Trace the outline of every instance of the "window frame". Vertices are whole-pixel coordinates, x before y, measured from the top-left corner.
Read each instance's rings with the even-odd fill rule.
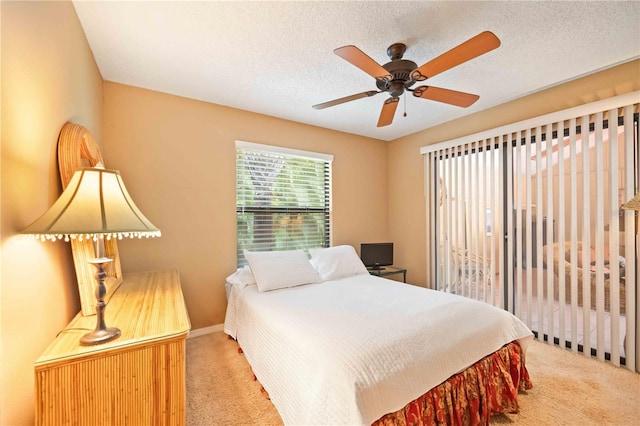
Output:
[[[236,171],[235,189],[236,193],[236,240],[237,264],[238,268],[247,264],[242,253],[244,247],[240,247],[240,231],[238,227],[238,219],[240,214],[270,213],[275,215],[280,214],[299,214],[320,213],[324,215],[324,223],[327,228],[322,235],[322,248],[331,246],[332,230],[332,167],[333,155],[283,147],[242,141],[235,141]],[[277,155],[284,156],[285,160],[297,158],[316,161],[324,163],[323,183],[324,187],[324,203],[322,207],[303,206],[293,207],[271,206],[260,206],[256,205],[248,206],[239,204],[239,189],[238,171],[240,158],[238,154],[242,151]],[[306,249],[319,247],[315,245],[302,248]]]

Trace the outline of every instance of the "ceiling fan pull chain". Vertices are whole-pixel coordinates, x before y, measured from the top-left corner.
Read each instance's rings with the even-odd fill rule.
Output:
[[[404,98],[404,110],[403,117],[406,117],[407,116],[406,109],[406,95]]]

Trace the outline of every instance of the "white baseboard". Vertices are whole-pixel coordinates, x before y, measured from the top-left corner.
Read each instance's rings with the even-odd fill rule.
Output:
[[[191,330],[189,335],[188,338],[193,338],[198,337],[217,332],[221,332],[224,328],[224,324],[217,324],[212,326]]]

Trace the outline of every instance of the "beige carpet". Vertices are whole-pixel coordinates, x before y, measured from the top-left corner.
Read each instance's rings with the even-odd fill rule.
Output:
[[[520,394],[519,401],[521,409],[519,414],[495,416],[491,424],[544,425],[640,425],[640,375],[584,356],[534,341],[530,346],[527,356],[527,364],[534,386],[532,390]],[[243,355],[238,354],[236,344],[221,332],[187,340],[187,426],[240,425],[281,425],[281,419],[272,404],[261,394],[259,383],[252,380],[251,370]]]

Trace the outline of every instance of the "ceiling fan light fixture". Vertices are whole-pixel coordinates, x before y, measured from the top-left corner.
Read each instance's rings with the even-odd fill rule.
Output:
[[[419,67],[415,62],[402,58],[406,50],[406,45],[402,43],[394,43],[387,48],[387,54],[391,61],[383,65],[379,64],[355,46],[349,45],[333,50],[336,54],[370,75],[376,80],[376,85],[379,91],[371,91],[345,97],[313,106],[317,110],[365,97],[370,97],[377,93],[388,92],[391,97],[387,99],[383,105],[378,123],[378,127],[389,125],[393,120],[399,97],[404,94],[405,90],[411,91],[417,97],[461,107],[468,107],[478,100],[479,96],[472,94],[430,86],[422,86],[410,89],[417,81],[423,81],[438,74],[490,51],[500,46],[500,41],[491,31],[484,31]]]

